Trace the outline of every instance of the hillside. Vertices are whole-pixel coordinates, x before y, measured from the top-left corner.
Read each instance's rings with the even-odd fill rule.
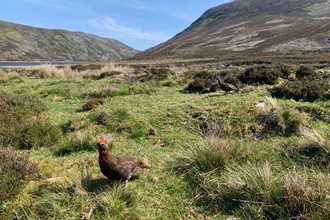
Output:
[[[105,61],[116,60],[133,56],[140,52],[116,40],[107,38],[103,38],[93,35],[80,32],[72,32],[64,30],[48,29],[39,28],[6,22],[0,20],[0,27],[1,31],[0,36],[0,60],[5,61]]]
[[[252,0],[248,1],[240,0],[235,1],[212,8],[207,11],[187,28],[168,41],[164,43],[151,48],[136,56],[136,58],[142,58],[159,56],[160,57],[179,57],[186,58],[207,57],[238,56],[251,55],[256,56],[262,54],[266,55],[282,53],[294,53],[299,54],[303,52],[320,52],[329,50],[330,28],[330,1],[324,0],[316,0],[312,3],[307,0],[292,0],[288,1],[278,0]]]

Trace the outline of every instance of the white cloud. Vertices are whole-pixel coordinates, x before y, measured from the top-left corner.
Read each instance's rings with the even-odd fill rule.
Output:
[[[114,18],[107,16],[106,16],[102,19],[93,19],[89,20],[89,24],[94,27],[97,28],[107,30],[111,36],[112,37],[116,38],[137,39],[147,40],[158,41],[164,41],[170,38],[160,32],[145,32],[139,29],[137,29],[123,25],[119,24]]]

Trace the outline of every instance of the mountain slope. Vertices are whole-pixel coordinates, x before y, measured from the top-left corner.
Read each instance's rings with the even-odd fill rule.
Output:
[[[73,32],[62,30],[48,29],[38,28],[17,24],[6,22],[0,20],[0,60],[7,61],[12,60],[33,61],[31,60],[50,61],[107,61],[130,57],[140,52],[116,40],[107,38],[103,38],[93,35],[80,32]]]
[[[235,0],[235,1],[212,8],[208,10],[185,30],[166,42],[149,49],[137,55],[137,58],[157,57],[212,57],[231,54],[251,54],[272,52],[277,53],[300,51],[313,51],[328,50],[330,41],[330,0],[316,0],[312,1],[306,0]]]

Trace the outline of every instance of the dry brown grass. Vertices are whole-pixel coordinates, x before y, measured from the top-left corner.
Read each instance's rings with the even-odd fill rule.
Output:
[[[111,72],[113,71],[120,72],[124,75],[128,75],[129,73],[134,72],[134,68],[132,68],[126,65],[117,65],[113,62],[111,62],[105,65],[100,69],[100,73],[107,72]]]
[[[108,73],[116,71],[116,72],[120,72],[122,76],[127,76],[129,73],[134,72],[134,69],[126,65],[114,65],[116,64],[111,62],[96,70],[92,70],[87,68],[86,70],[80,71],[77,69],[72,69],[71,65],[66,65],[61,67],[54,65],[50,65],[48,64],[39,66],[27,67],[26,68],[26,72],[36,73],[36,77],[41,78],[49,78],[66,79],[87,78],[93,76],[98,76],[103,73]]]
[[[54,65],[51,65],[47,64],[45,65],[30,67],[27,68],[30,70],[38,70],[41,74],[41,76],[39,77],[46,78],[67,78],[67,79],[71,78],[75,78],[79,76],[79,73],[76,71],[71,69],[70,65],[67,65],[62,68],[59,68]]]

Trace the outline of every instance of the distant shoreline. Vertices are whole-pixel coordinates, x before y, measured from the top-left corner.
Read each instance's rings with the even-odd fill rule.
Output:
[[[23,61],[0,61],[0,67],[17,67],[32,66],[49,65],[60,65],[73,64],[77,64],[81,62],[73,62],[75,61],[70,62],[62,61],[64,62],[58,61]]]

